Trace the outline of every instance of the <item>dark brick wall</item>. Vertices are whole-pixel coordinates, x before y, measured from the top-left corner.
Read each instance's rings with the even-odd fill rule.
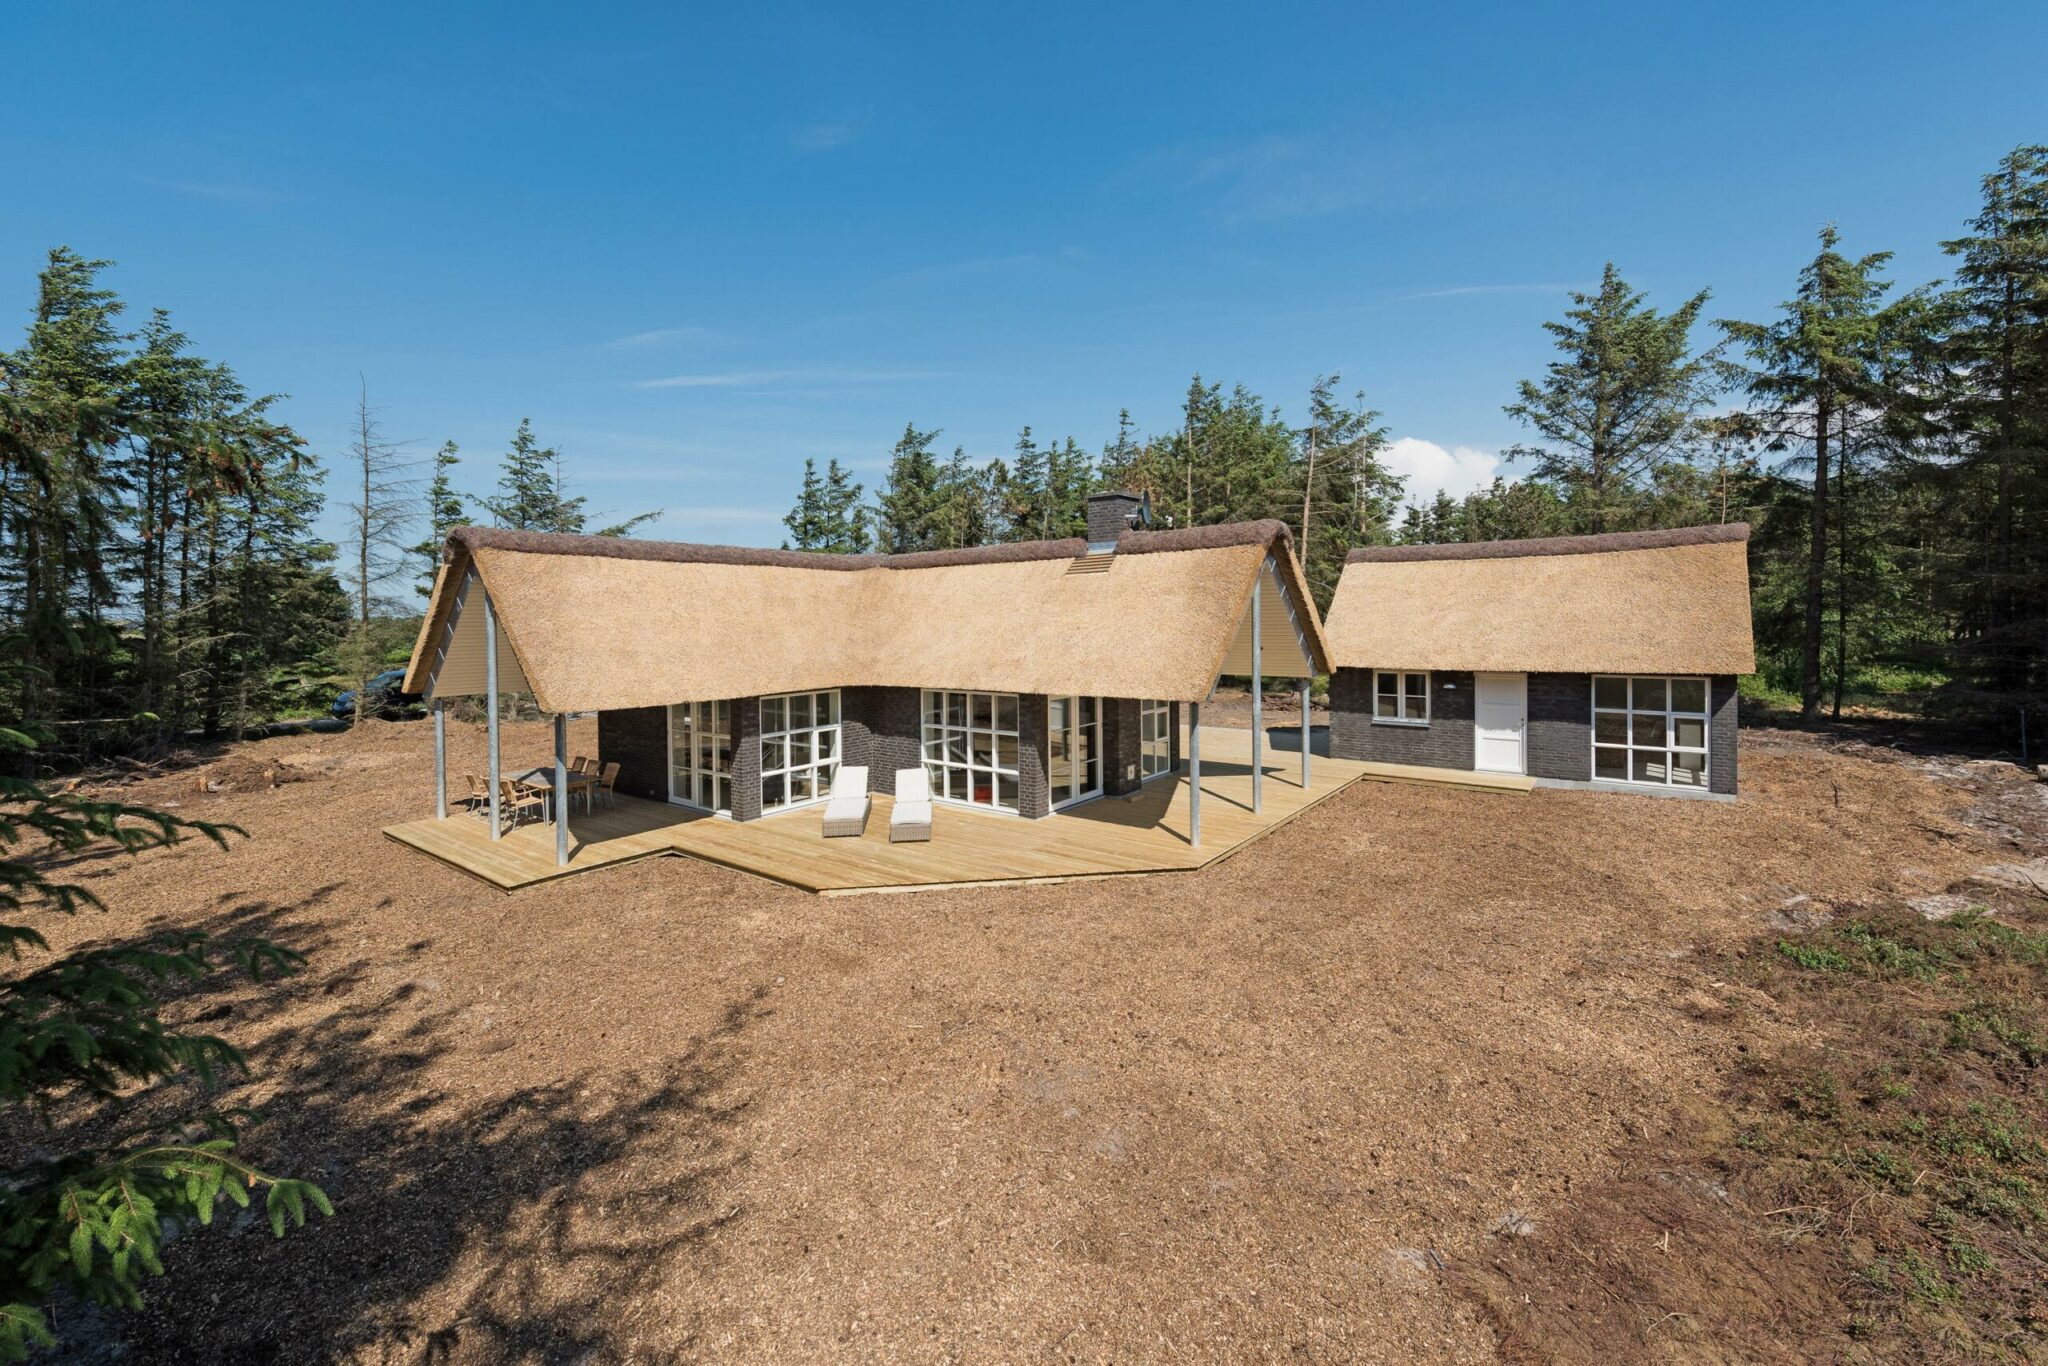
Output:
[[[1019,696],[1019,815],[1036,820],[1049,814],[1049,704],[1047,696],[1042,694],[1024,694]]]
[[[1395,763],[1470,770],[1474,764],[1473,677],[1469,672],[1439,672],[1430,674],[1430,723],[1425,726],[1372,723],[1372,669],[1340,669],[1332,676],[1330,694],[1332,756],[1356,761]]]
[[[1712,792],[1733,796],[1737,793],[1738,714],[1737,681],[1735,677],[1723,675],[1710,678],[1709,769],[1709,787]]]
[[[1121,796],[1137,791],[1142,784],[1137,774],[1141,753],[1141,735],[1139,727],[1139,702],[1134,698],[1102,698],[1102,739],[1104,754],[1103,791],[1106,796]]]
[[[617,762],[621,765],[616,789],[630,796],[659,801],[668,800],[667,709],[659,706],[599,712],[598,717],[598,762]]]
[[[1528,675],[1527,771],[1530,776],[1575,781],[1591,781],[1591,675],[1539,673]]]
[[[731,706],[732,742],[734,747],[730,774],[731,816],[736,822],[757,819],[762,815],[760,725],[759,697],[733,699]]]
[[[894,775],[898,770],[921,767],[920,690],[913,688],[858,687],[841,690],[843,762],[869,767],[869,792],[894,796]]]
[[[1087,539],[1090,544],[1114,543],[1123,531],[1130,529],[1130,519],[1140,508],[1140,500],[1137,494],[1119,491],[1106,491],[1090,495],[1087,504]]]
[[[1169,725],[1170,763],[1169,772],[1177,772],[1183,760],[1181,733],[1184,705],[1178,702],[1170,702],[1169,707]]]

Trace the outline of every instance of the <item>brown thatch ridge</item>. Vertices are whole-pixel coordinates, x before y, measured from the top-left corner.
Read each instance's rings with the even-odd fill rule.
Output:
[[[1405,548],[1349,556],[1327,617],[1327,638],[1339,667],[1455,671],[1736,675],[1755,672],[1745,524],[1661,532]]]
[[[874,568],[911,569],[1079,558],[1089,551],[1084,538],[1051,539],[896,554],[846,554],[542,532],[465,525],[449,532],[449,546],[472,552],[483,549],[654,562],[733,565],[852,571]],[[1247,522],[1159,531],[1124,531],[1115,545],[1119,555],[1214,549],[1291,540],[1291,528],[1275,518]]]
[[[1741,522],[1664,530],[1461,543],[1359,547],[1348,552],[1346,563],[1385,563],[1414,561],[1492,559],[1621,552],[1747,541],[1750,529],[1748,522]]]
[[[1076,576],[1067,570],[1089,550],[1079,538],[895,555],[842,555],[468,527],[456,529],[407,674],[416,692],[441,674],[440,642],[451,641],[459,588],[474,575],[483,579],[497,608],[502,644],[544,709],[572,711],[837,686],[922,686],[1193,700],[1206,694],[1241,625],[1251,591],[1269,557],[1297,608],[1314,669],[1327,671],[1329,652],[1285,523],[1267,520],[1211,527],[1122,533],[1109,572]]]

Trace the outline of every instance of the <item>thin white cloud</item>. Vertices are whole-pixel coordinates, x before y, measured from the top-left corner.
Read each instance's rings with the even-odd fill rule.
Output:
[[[690,325],[649,330],[616,338],[605,344],[612,349],[637,349],[675,343],[702,343],[726,340],[722,334],[711,328]]]
[[[645,390],[727,388],[760,388],[779,385],[821,386],[842,386],[917,381],[939,378],[943,372],[921,370],[883,371],[826,368],[811,370],[768,370],[682,374],[633,382],[632,387]]]
[[[833,151],[845,147],[857,139],[860,131],[854,124],[843,122],[820,122],[802,126],[791,134],[791,145],[798,151],[809,153]]]
[[[1388,469],[1406,478],[1406,499],[1412,504],[1425,505],[1433,501],[1440,490],[1458,498],[1489,486],[1502,465],[1498,454],[1463,445],[1450,448],[1420,438],[1404,437],[1392,441],[1380,455]]]
[[[1470,285],[1412,292],[1397,296],[1402,301],[1410,301],[1475,296],[1500,295],[1562,294],[1585,287],[1579,284],[1563,283],[1518,283],[1512,284]]]
[[[783,370],[770,371],[757,371],[681,374],[667,377],[635,381],[632,388],[649,389],[750,387],[794,378],[795,372]]]

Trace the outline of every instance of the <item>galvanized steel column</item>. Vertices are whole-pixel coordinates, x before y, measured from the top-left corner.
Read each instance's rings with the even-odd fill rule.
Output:
[[[445,703],[437,698],[431,702],[434,724],[436,818],[447,819],[446,747],[446,724]]]
[[[569,857],[568,848],[567,718],[566,714],[557,713],[554,718],[554,768],[553,779],[557,866],[566,865]]]
[[[498,678],[497,628],[494,607],[487,589],[484,593],[484,626],[486,653],[486,685],[488,752],[488,811],[491,828],[490,837],[494,841],[501,838],[501,771]]]
[[[1200,703],[1190,703],[1189,712],[1190,820],[1191,844],[1198,847],[1201,843],[1200,820],[1200,785],[1201,769],[1199,736],[1200,726]]]
[[[1265,570],[1263,565],[1254,585],[1250,610],[1252,687],[1251,702],[1252,734],[1252,810],[1257,815],[1262,809],[1261,761],[1262,745],[1261,610],[1260,604]]]

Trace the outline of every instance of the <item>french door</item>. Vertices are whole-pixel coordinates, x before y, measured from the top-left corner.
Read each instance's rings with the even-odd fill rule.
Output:
[[[1101,699],[1094,697],[1054,697],[1049,698],[1048,753],[1049,802],[1054,810],[1098,795],[1102,792]]]
[[[669,796],[671,801],[714,812],[730,810],[730,771],[732,754],[730,702],[720,701],[674,703],[668,708],[670,761]]]
[[[1171,767],[1171,714],[1169,702],[1145,698],[1139,704],[1141,778],[1147,780],[1168,773]]]

